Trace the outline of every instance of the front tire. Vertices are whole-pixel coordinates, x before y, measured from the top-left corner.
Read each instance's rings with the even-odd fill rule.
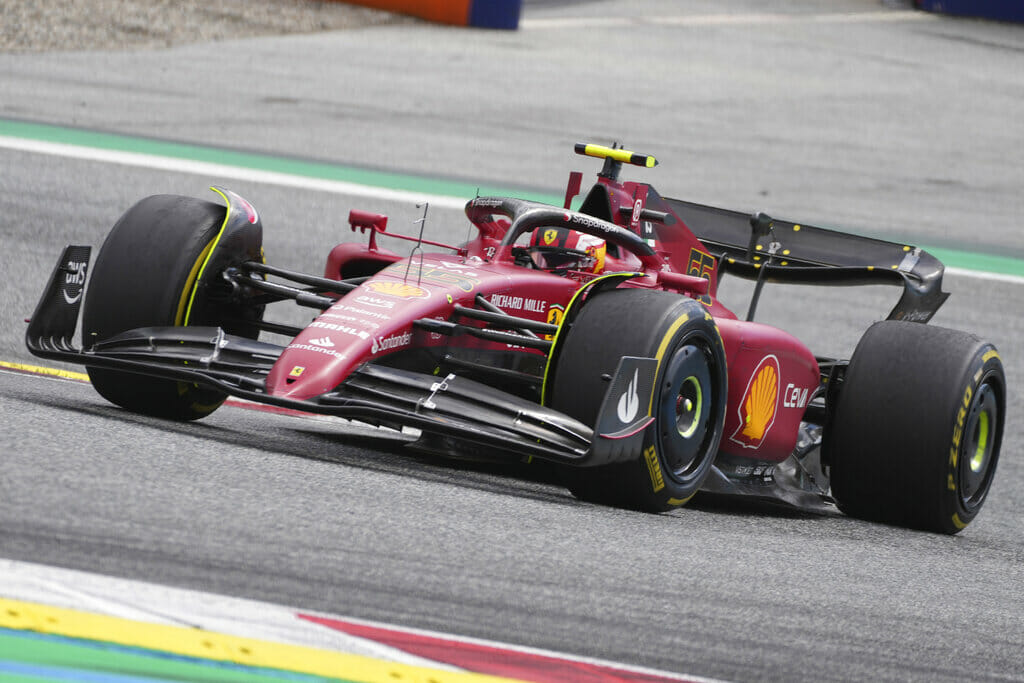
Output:
[[[996,348],[969,333],[915,323],[882,321],[869,328],[857,346],[840,387],[824,439],[824,454],[831,467],[832,494],[841,510],[856,518],[955,535],[973,520],[982,507],[993,480],[999,456],[1005,412],[1005,374]]]
[[[126,330],[148,326],[222,325],[227,309],[209,300],[205,292],[193,294],[200,270],[211,251],[224,222],[226,207],[209,202],[177,195],[156,195],[140,200],[118,220],[106,239],[95,262],[83,306],[82,344],[86,348]],[[195,420],[212,413],[227,398],[223,393],[187,382],[154,378],[110,369],[87,367],[92,384],[105,399],[130,411],[177,420]],[[234,331],[255,337],[254,331],[249,328]],[[250,311],[249,315],[261,316],[261,311]]]
[[[682,295],[626,287],[599,294],[585,304],[560,343],[554,378],[551,406],[593,426],[609,384],[623,355],[657,358],[658,364],[651,414],[656,420],[645,431],[642,445],[626,461],[609,465],[566,469],[566,485],[581,500],[650,511],[663,511],[683,505],[697,492],[710,472],[720,442],[726,406],[727,374],[723,343],[713,320],[699,303]]]

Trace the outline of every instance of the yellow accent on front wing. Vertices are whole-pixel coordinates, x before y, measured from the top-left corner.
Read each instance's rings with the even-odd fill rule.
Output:
[[[0,627],[136,647],[183,656],[302,673],[334,679],[339,678],[370,683],[401,681],[407,683],[486,683],[515,680],[465,672],[452,672],[377,660],[369,657],[227,635],[201,629],[149,623],[61,608],[0,598]]]

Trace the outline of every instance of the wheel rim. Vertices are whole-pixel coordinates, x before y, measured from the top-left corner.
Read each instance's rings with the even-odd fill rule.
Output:
[[[997,392],[991,383],[983,383],[976,392],[964,425],[960,452],[959,473],[959,487],[962,503],[967,510],[972,510],[982,502],[990,485],[995,463],[995,446],[999,415],[999,406]]]
[[[703,409],[703,393],[699,380],[692,375],[684,379],[676,399],[676,427],[679,435],[685,438],[690,438],[701,424],[699,419]]]
[[[704,339],[691,339],[675,350],[662,377],[658,414],[659,451],[668,472],[677,482],[685,483],[704,472],[703,466],[714,454],[710,452],[715,430],[711,427],[712,408],[717,398],[714,389],[712,356]]]

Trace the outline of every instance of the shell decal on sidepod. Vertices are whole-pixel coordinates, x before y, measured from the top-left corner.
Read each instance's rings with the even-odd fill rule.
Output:
[[[738,407],[740,426],[730,438],[732,442],[739,444],[746,448],[756,449],[760,446],[775,420],[778,404],[780,371],[778,359],[772,354],[763,358],[753,373]]]

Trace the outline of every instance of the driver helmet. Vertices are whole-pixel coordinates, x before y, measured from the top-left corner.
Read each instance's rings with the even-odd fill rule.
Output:
[[[604,270],[607,247],[606,241],[595,236],[566,228],[541,227],[533,231],[528,249],[533,263],[537,268],[545,270],[570,270],[598,274]]]

